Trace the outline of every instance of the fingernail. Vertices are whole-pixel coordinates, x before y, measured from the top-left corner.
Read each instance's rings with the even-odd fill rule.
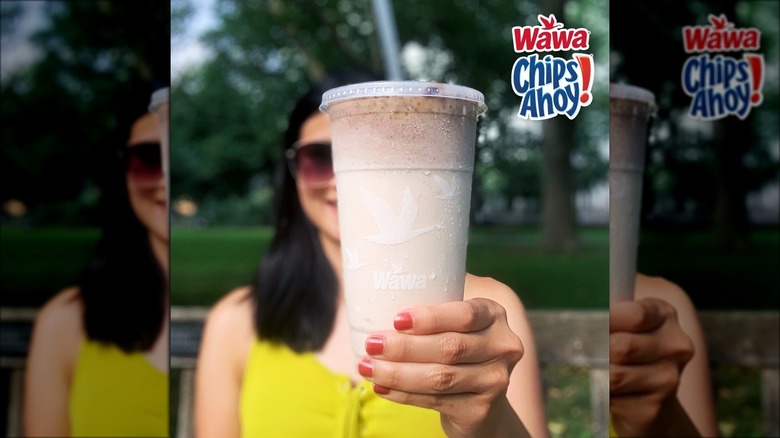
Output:
[[[360,361],[358,365],[359,374],[364,377],[371,377],[373,373],[373,365],[370,358],[365,355]]]
[[[411,329],[413,325],[412,318],[410,314],[406,312],[398,313],[394,318],[394,328],[397,330],[406,330]]]
[[[368,354],[373,356],[381,354],[383,352],[384,344],[384,338],[376,336],[371,336],[366,339],[365,345],[365,349]]]
[[[385,395],[389,394],[390,390],[390,389],[380,385],[376,384],[373,385],[374,392],[378,394]]]

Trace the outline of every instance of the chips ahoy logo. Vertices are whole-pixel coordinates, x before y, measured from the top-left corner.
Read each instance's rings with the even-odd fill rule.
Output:
[[[588,106],[592,101],[592,92],[594,65],[593,56],[589,54],[573,54],[571,59],[549,55],[542,56],[535,53],[528,56],[518,58],[512,67],[511,80],[514,93],[523,99],[517,115],[522,119],[545,120],[562,114],[573,120],[583,106]],[[531,52],[549,52],[587,50],[589,46],[590,31],[584,28],[564,28],[564,24],[558,21],[554,15],[545,16],[540,14],[538,18],[540,25],[523,27],[517,26],[512,28],[513,47],[516,53]]]
[[[723,55],[719,53],[736,51],[747,52],[760,50],[760,31],[755,28],[735,28],[724,14],[717,16],[710,14],[708,17],[710,24],[703,26],[686,26],[682,28],[684,48],[686,53],[692,54],[684,63],[682,71],[682,86],[685,93],[692,98],[689,114],[693,118],[703,120],[718,120],[733,114],[741,120],[748,116],[752,108],[760,105],[764,101],[762,92],[765,67],[763,55],[755,53],[743,53],[741,58]]]

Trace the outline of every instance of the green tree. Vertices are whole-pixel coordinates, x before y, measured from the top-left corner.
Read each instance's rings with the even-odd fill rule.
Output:
[[[172,144],[173,197],[191,196],[200,202],[232,196],[249,197],[258,181],[267,181],[280,152],[281,133],[294,98],[304,90],[307,83],[336,68],[351,65],[381,71],[382,60],[370,1],[268,1],[262,2],[224,1],[217,4],[218,27],[203,38],[212,51],[212,59],[179,77],[173,85]],[[536,23],[536,15],[545,11],[544,5],[531,2],[412,1],[400,0],[393,3],[400,43],[404,50],[404,71],[407,79],[452,82],[476,88],[485,94],[489,111],[481,120],[474,185],[473,211],[480,211],[487,203],[509,209],[516,198],[538,205],[540,194],[541,137],[535,128],[520,127],[515,116],[520,100],[510,89],[511,68],[518,55],[512,50],[511,26]],[[598,137],[604,138],[606,130],[590,125],[580,127],[572,146],[572,157],[563,164],[577,168],[573,182],[582,191],[606,178],[606,157],[598,155]],[[606,1],[592,0],[604,14],[601,23],[606,20]],[[606,25],[592,30],[606,43]],[[577,20],[586,21],[584,9],[572,9]]]
[[[778,158],[771,153],[772,145],[778,142],[778,84],[767,79],[764,84],[764,102],[743,121],[731,116],[721,120],[698,124],[694,130],[689,127],[687,112],[691,99],[681,91],[680,76],[687,55],[683,49],[681,26],[708,24],[707,14],[723,14],[738,27],[755,27],[762,31],[761,46],[769,72],[778,65],[778,1],[735,2],[718,0],[679,2],[664,0],[651,4],[638,2],[613,2],[610,11],[613,23],[611,28],[614,63],[614,80],[628,82],[655,92],[659,108],[653,122],[655,135],[650,140],[643,198],[644,220],[648,223],[665,221],[675,223],[690,221],[713,230],[714,242],[725,249],[738,249],[745,246],[748,227],[746,200],[748,194],[778,181]],[[740,52],[729,52],[728,56],[740,57]],[[652,35],[652,38],[636,38],[640,35]]]
[[[48,23],[31,38],[42,54],[37,62],[15,71],[3,80],[0,112],[3,128],[1,136],[0,169],[2,176],[0,200],[17,199],[28,205],[39,222],[61,221],[68,210],[74,213],[73,220],[84,223],[83,209],[95,208],[98,189],[106,178],[117,147],[123,145],[127,138],[129,122],[140,114],[148,104],[154,82],[161,85],[167,82],[170,62],[169,33],[170,18],[168,7],[160,7],[159,2],[147,0],[135,2],[78,1],[45,3],[43,8]],[[43,214],[61,203],[65,206],[48,218]],[[4,39],[13,37],[14,28],[2,34]],[[3,2],[3,17],[13,7]]]

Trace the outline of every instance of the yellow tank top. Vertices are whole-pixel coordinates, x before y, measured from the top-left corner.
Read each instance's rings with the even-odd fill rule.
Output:
[[[334,373],[321,364],[312,353],[297,354],[284,345],[255,340],[252,345],[242,383],[240,398],[240,413],[241,435],[248,438],[268,437],[369,438],[446,437],[441,428],[439,413],[433,410],[396,403],[382,398],[374,393],[370,382],[364,380],[357,387],[353,387],[348,376]]]
[[[168,375],[151,364],[142,353],[126,354],[114,345],[107,345],[85,339],[82,343],[75,367],[70,391],[69,416],[72,436],[85,437],[164,437],[169,435],[168,417],[169,405]]]

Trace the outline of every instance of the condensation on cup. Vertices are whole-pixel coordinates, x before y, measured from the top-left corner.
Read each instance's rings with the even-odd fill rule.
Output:
[[[609,179],[610,207],[609,221],[610,243],[610,283],[609,290],[611,303],[633,299],[635,282],[642,193],[642,181],[645,163],[645,153],[649,120],[656,110],[655,97],[653,93],[643,88],[626,84],[611,83],[610,88],[610,140]]]
[[[349,85],[324,92],[321,109],[329,115],[332,133],[334,170],[336,177],[344,289],[350,327],[352,348],[356,355],[365,355],[364,345],[367,335],[377,330],[392,330],[394,315],[405,308],[463,300],[472,175],[474,166],[477,118],[486,111],[483,94],[470,88],[449,84],[404,81],[394,82],[382,81]]]
[[[170,131],[169,126],[169,107],[170,93],[169,86],[155,90],[152,94],[148,110],[156,115],[160,121],[161,133],[161,154],[163,173],[166,183],[166,193],[170,194],[169,185],[170,180],[169,165],[169,135]],[[170,201],[169,196],[167,201]]]

